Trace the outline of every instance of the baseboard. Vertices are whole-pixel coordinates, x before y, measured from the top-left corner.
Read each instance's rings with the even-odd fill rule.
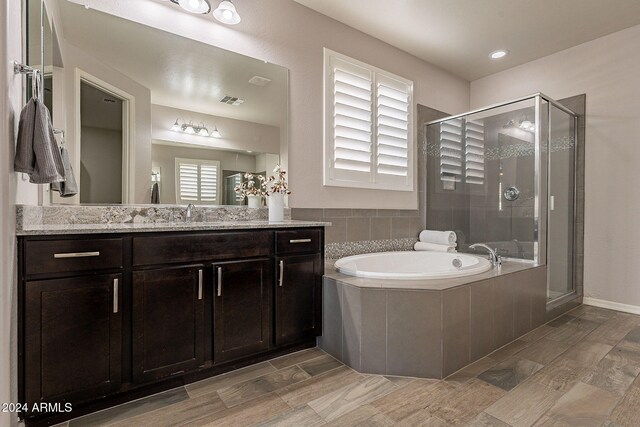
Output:
[[[583,297],[583,304],[592,306],[624,312],[632,314],[640,315],[640,306],[620,303],[604,300],[588,297]]]

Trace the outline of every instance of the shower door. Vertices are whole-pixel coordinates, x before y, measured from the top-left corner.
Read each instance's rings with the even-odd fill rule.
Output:
[[[547,190],[548,194],[547,203],[547,246],[548,290],[547,297],[549,301],[553,300],[574,292],[574,268],[575,264],[574,237],[575,220],[574,216],[575,200],[576,117],[549,103],[548,116],[549,120],[547,150],[547,175],[548,181]]]
[[[485,254],[484,249],[470,249],[470,244],[484,243],[495,249],[501,257],[538,262],[538,212],[536,208],[536,196],[539,184],[536,173],[537,154],[535,133],[536,105],[534,97],[524,100],[432,124],[426,129],[427,173],[427,228],[443,230],[454,230],[458,236],[458,251]]]

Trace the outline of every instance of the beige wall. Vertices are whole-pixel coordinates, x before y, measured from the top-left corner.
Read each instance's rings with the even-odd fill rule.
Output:
[[[21,39],[21,2],[15,1],[0,1],[0,57],[5,65],[0,68],[0,235],[0,402],[17,402],[17,384],[16,380],[17,360],[16,320],[17,294],[16,276],[17,272],[15,230],[15,204],[17,188],[23,192],[20,200],[37,201],[37,194],[34,190],[36,185],[18,185],[19,175],[13,172],[13,160],[15,153],[14,143],[17,130],[17,122],[22,106],[23,77],[14,75],[9,65],[11,60],[20,60],[22,56]],[[8,426],[16,423],[17,415],[0,412],[0,426]]]
[[[79,176],[81,185],[80,198],[81,203],[122,203],[122,131],[83,126],[81,129],[82,137],[81,168],[74,174]],[[139,200],[144,204],[147,200]]]
[[[280,129],[277,127],[245,121],[210,115],[158,105],[151,105],[152,117],[152,139],[202,145],[228,150],[248,150],[256,152],[280,153]],[[203,123],[212,132],[215,124],[223,137],[219,139],[196,136],[170,130],[176,119],[181,117],[181,121],[191,121],[195,124]]]
[[[135,134],[130,138],[135,147],[132,159],[134,166],[130,179],[135,190],[131,196],[132,202],[139,202],[150,198],[150,180],[151,160],[149,154],[151,150],[151,101],[149,89],[111,68],[106,64],[69,44],[64,43],[64,88],[66,119],[66,124],[65,128],[70,156],[75,170],[79,170],[79,159],[75,152],[74,147],[76,140],[76,99],[79,99],[79,87],[76,83],[76,72],[77,68],[118,89],[134,97],[135,101]],[[69,201],[73,203],[78,203],[77,199]],[[58,96],[54,88],[54,96]]]
[[[640,26],[636,26],[476,81],[471,83],[471,104],[472,108],[540,91],[558,99],[586,92],[586,146],[584,292],[587,297],[640,307],[640,264],[631,260],[640,250],[640,222],[638,218],[640,203],[636,190],[640,182],[636,167],[640,161],[640,65]]]
[[[151,26],[283,66],[290,70],[288,161],[283,159],[289,170],[293,193],[289,201],[292,207],[418,208],[417,184],[413,193],[322,187],[323,117],[323,46],[412,80],[415,84],[414,102],[452,113],[464,112],[468,107],[469,93],[468,82],[387,44],[289,0],[250,1],[239,0],[235,3],[242,16],[242,23],[237,26],[220,25],[208,15],[200,16],[182,13],[168,2],[146,2],[83,0],[82,4]]]
[[[255,171],[256,165],[256,156],[228,151],[205,149],[171,146],[154,143],[152,146],[152,166],[161,168],[160,199],[161,204],[176,204],[176,196],[175,158],[199,159],[204,160],[215,160],[220,161],[221,168],[220,179],[222,179],[222,171],[226,170],[243,171]],[[219,191],[224,192],[222,184]],[[149,203],[150,200],[145,200],[144,203]]]

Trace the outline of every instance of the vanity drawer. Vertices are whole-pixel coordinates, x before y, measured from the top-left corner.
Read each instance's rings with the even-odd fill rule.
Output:
[[[276,254],[282,254],[305,253],[316,253],[321,252],[321,234],[319,230],[313,229],[306,230],[284,231],[276,231]]]
[[[25,241],[25,275],[71,272],[123,268],[123,242],[122,238],[102,239],[96,239]]]
[[[240,258],[260,257],[269,255],[272,240],[268,231],[253,231],[249,232],[235,232],[179,235],[134,237],[133,242],[133,266],[158,265],[169,263],[179,263],[199,261],[213,261]]]

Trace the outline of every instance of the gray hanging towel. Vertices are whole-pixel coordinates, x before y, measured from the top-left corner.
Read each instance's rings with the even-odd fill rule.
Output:
[[[157,182],[155,182],[152,188],[151,199],[151,204],[158,204],[160,203],[159,198],[159,187]]]
[[[55,138],[49,111],[43,103],[34,97],[27,104],[23,109],[20,116],[16,154],[14,161],[14,171],[23,172],[29,175],[31,183],[42,184],[64,181],[65,179],[63,162]]]
[[[72,197],[78,193],[78,189],[69,157],[68,152],[63,146],[60,150],[65,174],[66,180],[62,182],[56,182],[51,184],[51,190],[59,192],[61,197]]]

